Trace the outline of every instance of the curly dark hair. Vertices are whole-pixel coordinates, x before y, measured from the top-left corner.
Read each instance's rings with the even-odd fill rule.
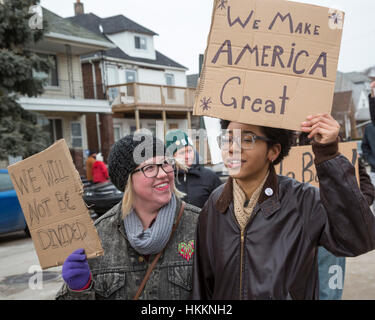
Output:
[[[279,143],[281,146],[281,150],[279,155],[273,163],[275,165],[279,164],[289,153],[293,142],[294,131],[283,129],[268,127],[263,126],[259,126],[262,132],[265,136],[272,141],[267,141],[268,148],[274,145]],[[221,120],[220,123],[222,129],[227,129],[231,121],[227,120]]]

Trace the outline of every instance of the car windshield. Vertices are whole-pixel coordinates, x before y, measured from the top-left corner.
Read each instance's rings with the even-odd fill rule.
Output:
[[[11,190],[14,189],[12,182],[8,173],[0,173],[0,192],[5,191]]]

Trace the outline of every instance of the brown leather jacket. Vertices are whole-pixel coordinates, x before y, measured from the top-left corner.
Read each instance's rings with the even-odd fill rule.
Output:
[[[313,145],[316,168],[320,183],[320,189],[296,181],[287,177],[277,175],[272,167],[259,200],[245,229],[242,234],[234,214],[233,205],[232,178],[229,178],[226,184],[216,189],[210,196],[199,217],[196,236],[196,256],[194,262],[192,299],[318,299],[318,280],[317,247],[323,246],[335,255],[351,257],[365,253],[375,248],[375,219],[366,201],[357,184],[353,167],[347,159],[338,153],[337,143],[329,145]],[[268,190],[266,195],[266,189],[272,189],[272,195]]]

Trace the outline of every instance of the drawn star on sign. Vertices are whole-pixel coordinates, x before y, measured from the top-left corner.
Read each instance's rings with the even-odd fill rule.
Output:
[[[226,9],[226,3],[229,1],[225,0],[220,0],[220,5],[219,3],[218,9],[222,9],[220,10]]]
[[[338,21],[342,19],[341,18],[337,13],[333,13],[328,17],[331,19],[332,19],[334,24],[338,24]]]
[[[209,105],[211,102],[212,104],[211,98],[206,99],[206,97],[203,97],[203,99],[199,101],[203,104],[200,105],[201,108],[202,106],[203,111],[205,111],[211,108]]]

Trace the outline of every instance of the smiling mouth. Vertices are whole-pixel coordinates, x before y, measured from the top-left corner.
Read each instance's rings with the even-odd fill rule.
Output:
[[[168,183],[170,182],[164,182],[159,184],[153,187],[155,188],[155,189],[159,191],[164,191],[168,189],[169,189],[170,184]]]
[[[244,160],[230,159],[232,160],[227,160],[226,162],[226,166],[229,168],[235,168],[240,167],[242,163],[247,162]]]

